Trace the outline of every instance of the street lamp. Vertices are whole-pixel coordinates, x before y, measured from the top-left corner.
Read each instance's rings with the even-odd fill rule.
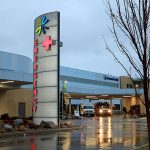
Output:
[[[62,81],[62,89],[63,93],[65,93],[67,89],[67,82],[69,81]]]

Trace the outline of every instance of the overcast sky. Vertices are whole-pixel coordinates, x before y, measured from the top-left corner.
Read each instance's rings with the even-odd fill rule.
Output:
[[[110,23],[109,19],[105,11],[105,7],[102,0],[5,0],[1,1],[0,16],[0,51],[12,52],[17,54],[24,55],[31,58],[33,57],[33,35],[34,19],[38,16],[45,13],[55,11],[59,11],[60,13],[61,21],[60,25],[61,31],[61,41],[63,42],[63,46],[60,51],[61,51],[61,66],[65,66],[75,68],[87,70],[89,71],[110,74],[119,76],[120,75],[125,75],[124,70],[114,60],[110,53],[106,50],[104,42],[102,36],[104,36],[108,43],[113,47],[112,39],[108,27]]]

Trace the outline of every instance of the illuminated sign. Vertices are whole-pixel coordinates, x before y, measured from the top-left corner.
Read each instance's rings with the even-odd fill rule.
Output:
[[[60,42],[59,37],[59,12],[51,12],[53,13],[48,13],[40,16],[35,19],[34,34],[34,44],[33,55],[34,53],[33,60],[33,92],[33,122],[39,125],[41,121],[53,121],[57,126],[59,122],[59,106],[58,108],[59,102],[59,45]]]
[[[45,41],[42,42],[42,46],[45,47],[46,51],[48,51],[51,46],[52,44],[53,46],[53,42],[50,38],[50,36],[46,36]]]
[[[46,33],[46,29],[49,29],[49,27],[45,26],[49,21],[46,17],[47,16],[41,16],[43,17],[39,17],[36,21],[35,25],[36,27],[36,31],[35,31],[40,37],[41,33],[42,31],[45,35]]]
[[[34,42],[34,60],[33,58],[34,62],[33,69],[34,70],[33,77],[33,112],[35,113],[37,109],[37,69],[38,65],[37,67],[37,62],[38,58],[37,60],[38,56],[37,57],[38,53],[38,41],[37,38]]]

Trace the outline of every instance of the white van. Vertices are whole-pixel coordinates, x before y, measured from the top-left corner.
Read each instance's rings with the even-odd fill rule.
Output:
[[[94,105],[92,104],[84,104],[82,105],[81,106],[81,115],[86,116],[94,116]]]

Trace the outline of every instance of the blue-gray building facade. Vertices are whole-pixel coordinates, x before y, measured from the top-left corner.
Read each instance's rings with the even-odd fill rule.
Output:
[[[120,81],[119,77],[98,73],[77,69],[65,67],[61,67],[60,70],[60,80],[63,81],[67,81],[67,89],[70,90],[74,87],[83,88],[92,89],[96,90],[105,89],[119,89],[120,87]]]
[[[91,94],[129,94],[133,93],[133,89],[120,89],[120,77],[114,76],[112,75],[99,73],[88,71],[72,68],[60,66],[60,88],[61,90],[63,85],[62,85],[64,81],[68,81],[66,83],[66,92],[70,93],[74,93]],[[33,80],[33,61],[29,58],[25,56],[20,55],[6,52],[0,51],[0,81],[6,81],[11,80],[20,82],[21,83],[17,85],[25,85],[32,84]],[[32,85],[29,87],[32,88]]]
[[[102,100],[113,100],[112,103],[113,104],[120,104],[120,100],[126,96],[136,95],[135,94],[135,90],[133,89],[120,89],[120,77],[93,72],[77,69],[65,67],[61,67],[60,70],[60,84],[61,88],[59,88],[63,91],[64,90],[63,88],[65,87],[65,91],[63,92],[69,93],[71,96],[72,101],[71,102],[72,104],[76,104],[80,105],[82,103],[93,102],[101,99]],[[80,95],[79,97],[73,98],[74,96],[71,95]],[[144,92],[141,90],[140,89],[139,94],[141,94]]]
[[[81,95],[79,100],[79,98],[72,98],[72,99],[71,103],[75,105],[79,105],[84,103],[95,102],[99,99],[93,96],[96,95],[105,95],[109,93],[107,92],[113,93],[111,92],[120,90],[120,78],[116,76],[93,72],[77,69],[65,67],[61,66],[60,71],[60,85],[61,85],[60,89],[63,91],[64,83],[65,85],[65,92],[67,93],[71,93],[79,95],[79,94],[86,95],[84,98]],[[112,102],[114,103],[120,104],[120,101],[117,100]]]
[[[84,102],[96,101],[100,99],[113,99],[113,103],[120,104],[120,99],[124,98],[126,96],[130,96],[130,97],[135,95],[135,90],[133,89],[121,89],[120,86],[120,77],[114,76],[112,75],[93,72],[78,69],[60,66],[60,91],[64,91],[63,92],[68,94],[68,98],[71,99],[71,103],[75,105],[79,105]],[[31,90],[31,94],[32,94],[32,90],[33,86],[32,87],[33,79],[33,62],[30,58],[23,56],[11,53],[5,52],[0,51],[0,90],[15,89],[25,89],[27,88]],[[143,90],[138,90],[139,94],[143,94]],[[31,106],[32,104],[32,99],[28,99],[28,101],[31,101]]]
[[[33,78],[32,71],[33,63],[31,59],[25,56],[15,54],[6,52],[0,51],[0,83],[4,83],[2,84],[0,84],[0,89],[15,88],[19,88],[23,85],[25,85],[32,84]]]

